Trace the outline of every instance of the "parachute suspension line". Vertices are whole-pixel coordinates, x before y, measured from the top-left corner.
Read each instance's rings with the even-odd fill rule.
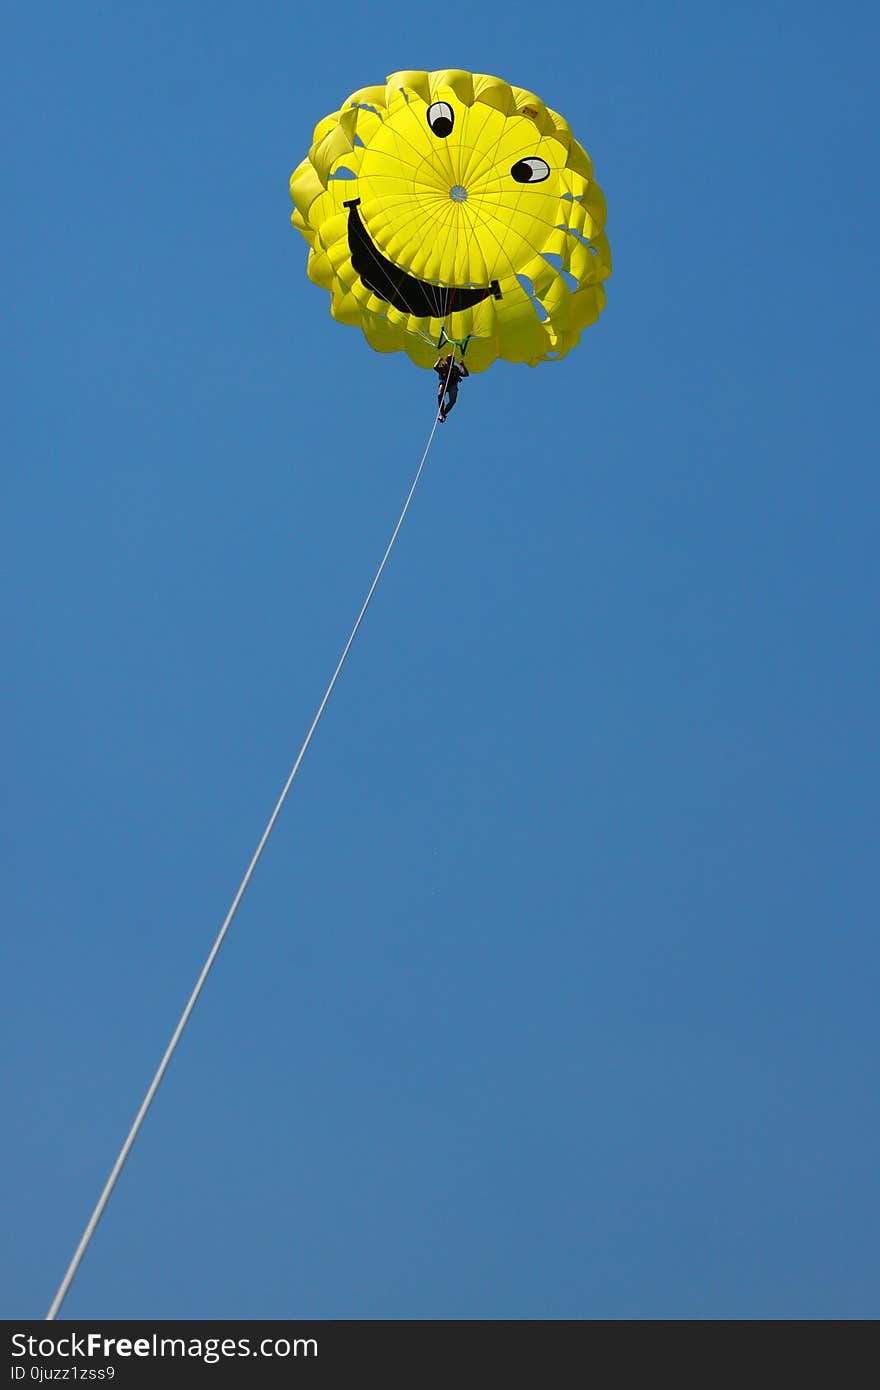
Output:
[[[277,820],[376,590],[406,516],[422,474],[436,432],[439,416],[437,412],[408,494],[385,551],[344,648],[291,770],[192,992],[82,1236],[69,1266],[46,1315],[46,1320],[54,1320],[68,1292],[79,1266],[170,1062],[183,1031],[196,1003]],[[448,384],[452,371],[451,363],[446,380]]]
[[[468,332],[463,339],[455,338],[448,332],[445,319],[441,323],[440,331],[436,345],[439,352],[446,342],[453,348],[452,357],[454,362],[454,348],[459,348],[461,361],[464,361],[468,344],[473,336],[473,332]],[[470,232],[465,233],[464,242],[467,254],[469,255],[472,241],[475,235],[475,228],[471,227]]]

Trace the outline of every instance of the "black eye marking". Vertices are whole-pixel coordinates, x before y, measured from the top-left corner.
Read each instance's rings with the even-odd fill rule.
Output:
[[[435,102],[427,109],[427,121],[433,133],[440,138],[448,137],[454,126],[454,114],[450,105],[444,102]]]
[[[546,161],[538,157],[532,157],[518,161],[512,166],[510,171],[513,178],[519,183],[535,183],[543,181],[549,177],[550,169]]]

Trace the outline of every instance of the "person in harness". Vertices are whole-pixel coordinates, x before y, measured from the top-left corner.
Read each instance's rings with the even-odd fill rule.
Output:
[[[439,357],[433,368],[440,378],[438,389],[438,402],[439,422],[444,422],[449,412],[453,407],[457,398],[459,382],[470,375],[463,361],[456,364],[452,355]]]

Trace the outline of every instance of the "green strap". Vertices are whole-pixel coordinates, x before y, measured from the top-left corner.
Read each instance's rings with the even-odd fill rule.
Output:
[[[464,339],[460,340],[454,338],[446,332],[445,327],[441,326],[440,334],[437,343],[437,348],[440,349],[443,345],[446,342],[460,349],[462,360],[466,352],[467,345],[473,334],[468,334]]]

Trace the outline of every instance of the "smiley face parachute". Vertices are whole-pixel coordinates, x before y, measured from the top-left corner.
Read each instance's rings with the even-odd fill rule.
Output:
[[[418,366],[431,368],[443,343],[458,344],[472,373],[484,370],[497,358],[530,364],[561,358],[578,343],[582,330],[596,321],[605,304],[604,281],[611,273],[611,252],[604,233],[605,203],[588,155],[572,135],[568,123],[533,94],[491,76],[446,69],[435,72],[400,71],[389,76],[385,85],[361,88],[316,126],[309,154],[291,175],[292,222],[309,244],[308,277],[331,294],[331,314],[338,321],[360,327],[371,347],[381,352],[405,351]]]

